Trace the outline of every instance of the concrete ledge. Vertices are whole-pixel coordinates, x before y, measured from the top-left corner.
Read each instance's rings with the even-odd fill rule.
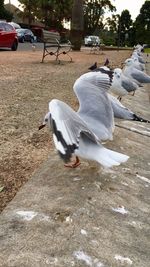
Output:
[[[109,142],[106,146],[118,151],[128,154],[130,158],[128,162],[116,168],[109,170],[101,168],[99,165],[92,162],[82,162],[81,166],[77,169],[68,169],[64,167],[57,154],[52,151],[48,159],[35,174],[29,182],[24,185],[13,200],[1,214],[0,239],[0,266],[3,267],[9,266],[14,267],[43,267],[47,266],[60,267],[82,266],[103,267],[116,267],[124,266],[145,267],[149,267],[149,231],[150,227],[149,214],[150,159],[149,144],[150,140],[148,136],[142,135],[119,128],[116,128],[113,142]],[[147,87],[139,90],[135,95],[135,97],[129,96],[124,100],[127,105],[146,118],[150,118],[149,102],[147,91]],[[150,131],[149,125],[135,122],[122,122],[122,124],[137,128],[140,131]]]

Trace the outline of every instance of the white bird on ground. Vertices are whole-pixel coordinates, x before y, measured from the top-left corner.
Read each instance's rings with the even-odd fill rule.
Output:
[[[134,51],[132,54],[132,56],[136,57],[140,63],[145,64],[145,62],[142,56],[139,55],[137,51]]]
[[[126,76],[134,80],[134,82],[139,83],[137,84],[141,83],[143,84],[147,83],[150,83],[150,76],[143,72],[139,70],[134,67],[133,66],[133,59],[131,58],[127,58],[129,59],[126,59],[125,63],[125,67],[123,71]]]
[[[119,100],[121,100],[122,96],[124,96],[128,94],[133,92],[133,93],[138,89],[138,85],[133,81],[126,76],[124,74],[121,68],[115,68],[114,71],[114,75],[111,87],[110,88],[110,92],[111,92],[116,95],[117,95]]]
[[[75,82],[74,89],[79,101],[80,106],[78,112],[76,112],[70,107],[65,103],[57,99],[53,99],[49,104],[49,111],[46,115],[43,124],[38,128],[40,129],[44,127],[47,123],[53,132],[53,138],[55,146],[61,157],[65,162],[69,162],[72,158],[72,154],[76,156],[76,160],[74,163],[66,164],[65,166],[74,168],[80,164],[78,156],[87,159],[94,160],[106,167],[117,166],[124,162],[128,160],[128,156],[114,151],[106,148],[101,145],[100,141],[104,138],[104,139],[112,136],[112,132],[114,127],[113,114],[112,108],[106,92],[103,88],[100,94],[100,87],[93,85],[88,82],[83,83],[80,79]],[[107,83],[106,87],[109,86],[109,79],[105,82]]]
[[[137,68],[138,70],[145,71],[145,64],[140,63],[138,60],[139,59],[133,56],[130,57],[134,60],[133,61],[132,64],[133,62],[133,67]]]

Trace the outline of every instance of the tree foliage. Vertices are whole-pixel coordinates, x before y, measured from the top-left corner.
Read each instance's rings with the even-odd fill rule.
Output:
[[[121,46],[124,46],[125,45],[127,40],[129,36],[130,27],[132,26],[132,21],[131,16],[128,10],[123,10],[120,17],[119,22],[118,35],[119,33],[120,42]]]
[[[85,0],[84,3],[84,31],[86,35],[90,35],[94,33],[97,28],[103,28],[103,24],[102,22],[104,14],[106,10],[114,11],[115,9],[116,8],[112,5],[110,0]]]
[[[5,9],[4,6],[4,0],[0,0],[0,19],[6,20],[7,21],[11,21],[13,17],[13,14]]]
[[[29,25],[31,22],[32,17],[35,17],[45,24],[45,27],[48,27],[60,29],[62,28],[62,23],[63,19],[69,19],[71,16],[71,14],[72,0],[25,0],[20,0],[20,2],[22,5],[23,6],[25,15],[29,18]]]
[[[140,10],[140,14],[137,17],[134,25],[136,29],[136,36],[135,36],[137,44],[138,43],[145,43],[150,44],[150,1],[145,1],[145,2],[141,8]]]

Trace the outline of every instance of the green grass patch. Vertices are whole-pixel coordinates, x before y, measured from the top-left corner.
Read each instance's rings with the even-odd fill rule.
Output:
[[[150,48],[144,48],[144,52],[146,53],[150,53]]]

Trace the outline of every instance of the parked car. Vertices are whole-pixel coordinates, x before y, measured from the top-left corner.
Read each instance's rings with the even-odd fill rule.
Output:
[[[0,21],[0,47],[11,48],[12,51],[16,51],[18,46],[18,40],[16,31],[14,27],[8,23],[4,21]]]
[[[33,43],[36,39],[36,38],[33,33],[30,29],[26,29],[20,28],[22,29],[16,29],[17,34],[19,42],[25,43],[23,42],[27,41]]]
[[[96,46],[100,45],[100,38],[97,36],[87,36],[84,38],[84,42],[85,46],[89,46],[98,45]]]

